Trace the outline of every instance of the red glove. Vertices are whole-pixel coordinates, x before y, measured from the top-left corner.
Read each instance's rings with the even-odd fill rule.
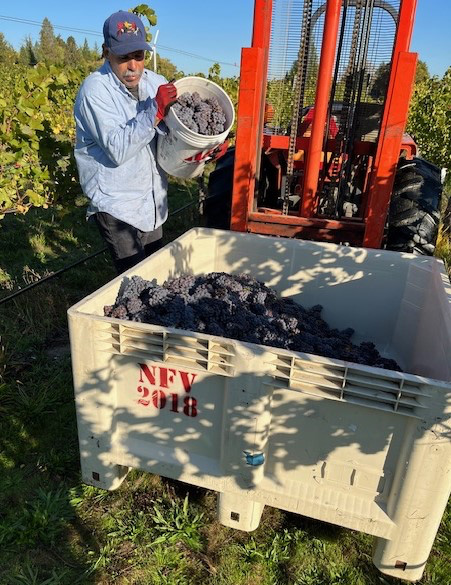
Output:
[[[176,101],[177,97],[177,89],[173,83],[169,83],[159,86],[155,99],[158,109],[157,108],[156,121],[158,122],[162,120],[165,116],[170,106]]]
[[[211,154],[212,160],[216,161],[226,154],[226,152],[229,146],[229,142],[227,139],[226,141],[217,147]]]

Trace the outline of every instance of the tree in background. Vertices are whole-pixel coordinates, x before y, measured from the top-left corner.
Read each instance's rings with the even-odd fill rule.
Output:
[[[97,42],[92,50],[85,37],[83,47],[78,47],[74,37],[69,35],[66,42],[60,35],[55,36],[53,32],[53,26],[49,20],[45,18],[42,25],[40,33],[40,41],[34,44],[30,36],[26,37],[16,57],[16,61],[22,65],[35,66],[39,61],[48,65],[63,65],[75,68],[85,65],[97,62],[101,57]],[[3,35],[0,32],[0,64],[2,61],[2,39]],[[6,46],[10,45],[5,40]]]
[[[70,67],[75,67],[81,65],[81,58],[80,51],[73,36],[69,36],[65,44],[64,51],[64,64]]]
[[[376,70],[370,87],[369,94],[371,97],[379,101],[384,100],[386,94],[389,78],[391,67],[391,63],[382,63]],[[419,60],[417,64],[415,80],[415,84],[421,83],[429,80],[430,76],[427,65],[424,61]]]
[[[30,36],[26,36],[24,43],[20,48],[19,53],[19,63],[23,65],[30,66],[34,66],[37,64],[37,60],[35,47],[32,40]]]
[[[238,93],[239,81],[237,77],[221,77],[221,68],[219,63],[214,63],[209,69],[207,78],[221,86],[230,98],[235,108],[236,108],[238,100]],[[235,123],[236,126],[236,120]]]
[[[84,42],[82,47],[80,50],[81,56],[83,61],[88,63],[91,59],[91,50],[88,43],[87,39],[85,37]]]
[[[298,73],[298,59],[295,59],[289,69],[279,72],[268,79],[266,100],[274,112],[270,122],[270,125],[279,129],[287,130],[291,123],[293,100],[293,88],[296,77]],[[318,76],[319,60],[318,52],[314,43],[312,43],[309,49],[306,72],[305,89],[302,106],[312,105],[315,99],[316,85]]]
[[[179,73],[176,66],[172,63],[169,59],[160,57],[157,52],[157,73],[162,75],[169,81],[173,79],[177,79],[179,77]],[[153,68],[151,60],[150,68]]]
[[[12,45],[5,40],[4,34],[0,32],[0,63],[11,64],[17,62],[18,56]]]
[[[57,35],[55,38],[56,45],[57,51],[57,61],[54,63],[60,65],[65,64],[66,43],[65,42],[61,35]]]
[[[416,71],[415,80],[415,84],[416,84],[427,81],[430,79],[430,74],[427,65],[424,61],[418,60]]]
[[[389,78],[390,70],[390,63],[382,63],[376,70],[369,90],[369,94],[373,99],[378,100],[384,100],[386,92]]]
[[[37,51],[38,60],[47,64],[55,64],[62,63],[64,54],[64,50],[60,43],[55,36],[53,26],[48,18],[44,18],[39,36],[38,50]]]
[[[221,82],[221,68],[219,63],[215,63],[209,68],[208,73],[208,79],[218,84]]]
[[[91,51],[91,60],[93,61],[97,61],[101,59],[102,57],[102,51],[99,47],[97,42],[95,42],[94,47]]]
[[[442,78],[437,77],[427,78],[415,84],[414,90],[410,106],[407,130],[413,137],[419,148],[421,156],[440,167],[451,168],[451,66]],[[451,172],[448,171],[448,185]]]

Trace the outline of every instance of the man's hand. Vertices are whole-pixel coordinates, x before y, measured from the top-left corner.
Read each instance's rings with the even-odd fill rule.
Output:
[[[173,83],[168,83],[163,85],[159,86],[155,99],[158,107],[156,117],[156,122],[159,123],[165,116],[170,106],[176,101],[177,97],[177,89]]]

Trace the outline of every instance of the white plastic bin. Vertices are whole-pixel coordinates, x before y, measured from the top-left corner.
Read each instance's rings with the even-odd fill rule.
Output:
[[[241,233],[195,228],[69,309],[69,320],[82,471],[85,483],[114,490],[133,467],[217,491],[220,522],[244,530],[256,529],[266,504],[377,536],[373,561],[382,572],[412,581],[420,579],[451,490],[451,466],[450,416],[451,410],[451,286],[439,259]],[[397,360],[406,374],[207,335],[104,317],[103,307],[114,303],[122,279],[135,274],[159,282],[185,274],[203,274],[214,271],[249,274],[306,307],[323,304],[323,315],[332,327],[355,329],[354,341],[373,340],[382,354]]]
[[[170,108],[165,120],[168,131],[167,136],[159,136],[157,147],[157,159],[160,166],[170,175],[181,178],[192,178],[200,175],[203,171],[210,152],[225,141],[234,122],[235,114],[233,105],[229,97],[221,87],[215,83],[202,77],[191,76],[177,80],[174,84],[177,89],[178,94],[198,92],[202,99],[216,97],[222,108],[226,118],[225,130],[220,134],[212,136],[201,135],[187,128],[179,119],[173,108]]]

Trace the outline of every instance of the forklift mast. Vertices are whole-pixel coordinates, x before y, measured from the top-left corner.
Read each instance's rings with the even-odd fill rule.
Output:
[[[415,154],[415,144],[404,134],[417,63],[417,54],[409,52],[417,0],[255,0],[252,47],[242,49],[232,201],[231,230],[326,241],[378,248],[382,246],[394,178],[401,151],[408,159]],[[380,92],[374,92],[376,78]]]

